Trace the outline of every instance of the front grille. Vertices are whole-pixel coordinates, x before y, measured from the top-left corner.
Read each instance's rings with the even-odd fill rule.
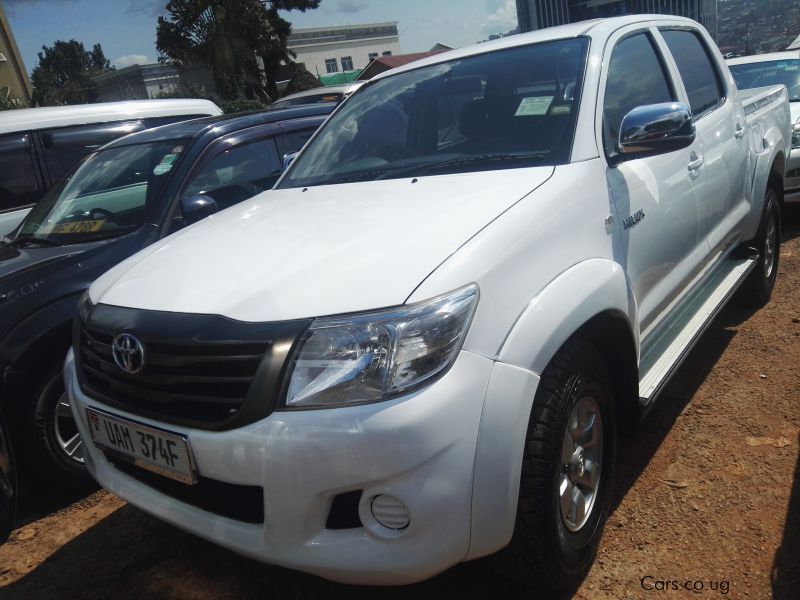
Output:
[[[146,311],[99,305],[90,310],[85,320],[77,322],[75,346],[80,383],[87,394],[130,412],[188,426],[212,429],[232,428],[265,416],[274,408],[286,355],[308,322],[244,323],[216,315],[202,315]],[[145,364],[141,372],[131,375],[122,370],[114,361],[112,346],[114,338],[121,333],[132,333],[145,347]]]

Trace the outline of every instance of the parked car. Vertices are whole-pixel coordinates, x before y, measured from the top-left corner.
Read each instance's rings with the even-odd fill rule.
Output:
[[[15,467],[8,431],[2,411],[0,411],[0,545],[7,539],[13,527],[16,513],[17,493],[17,484]]]
[[[787,160],[784,197],[785,202],[800,202],[800,51],[761,54],[727,60],[730,69],[739,89],[748,89],[781,84],[787,86],[791,109],[791,119],[793,124],[792,147],[791,153]]]
[[[333,108],[332,104],[313,107],[199,119],[143,131],[112,142],[89,157],[72,175],[51,190],[32,210],[9,242],[0,246],[0,398],[13,425],[20,458],[63,483],[85,474],[82,447],[64,391],[60,368],[70,343],[71,323],[78,297],[99,274],[126,258],[188,224],[271,188],[282,171],[282,156],[300,148]]]
[[[143,510],[247,556],[349,583],[397,584],[423,580],[459,562],[500,552],[493,560],[518,581],[556,588],[571,587],[592,564],[610,507],[618,429],[637,423],[709,323],[736,290],[753,304],[768,301],[777,276],[783,169],[791,134],[785,87],[740,93],[711,37],[691,19],[639,15],[570,24],[447,52],[379,75],[349,97],[310,140],[271,192],[267,211],[260,196],[155,244],[100,277],[81,301],[64,373],[72,410],[86,444],[86,465],[101,485]]]
[[[34,108],[0,112],[0,234],[9,234],[43,194],[82,158],[113,139],[148,128],[187,119],[221,114],[221,110],[212,102],[205,100],[145,100],[40,108]]]
[[[339,103],[361,86],[361,82],[352,82],[347,84],[319,87],[288,95],[281,98],[269,106],[270,109],[278,109],[311,104],[332,102]]]

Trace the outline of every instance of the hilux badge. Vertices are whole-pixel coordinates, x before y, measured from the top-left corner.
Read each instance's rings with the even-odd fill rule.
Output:
[[[112,354],[115,362],[119,368],[129,374],[134,374],[138,373],[144,368],[145,362],[145,352],[142,343],[134,336],[128,333],[124,333],[115,337],[112,343]]]
[[[632,227],[641,221],[645,216],[644,210],[640,209],[635,213],[627,217],[623,220],[623,225],[624,229],[628,229]]]

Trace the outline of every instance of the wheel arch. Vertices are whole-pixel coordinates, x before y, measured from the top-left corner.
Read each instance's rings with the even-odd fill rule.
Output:
[[[468,557],[475,558],[496,552],[508,543],[514,530],[525,439],[540,375],[562,347],[572,339],[579,338],[597,347],[608,367],[617,410],[618,424],[624,429],[632,428],[639,420],[638,387],[638,365],[639,343],[636,304],[621,265],[605,259],[593,259],[579,264],[558,277],[533,299],[516,323],[499,352],[487,390],[479,430],[473,485],[472,532]]]

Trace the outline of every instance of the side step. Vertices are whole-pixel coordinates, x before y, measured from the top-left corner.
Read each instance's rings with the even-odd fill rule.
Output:
[[[727,259],[703,288],[667,318],[667,322],[655,333],[656,337],[643,354],[640,361],[640,372],[639,393],[641,406],[648,407],[658,395],[672,375],[681,364],[705,330],[757,263],[757,256],[744,259]]]

